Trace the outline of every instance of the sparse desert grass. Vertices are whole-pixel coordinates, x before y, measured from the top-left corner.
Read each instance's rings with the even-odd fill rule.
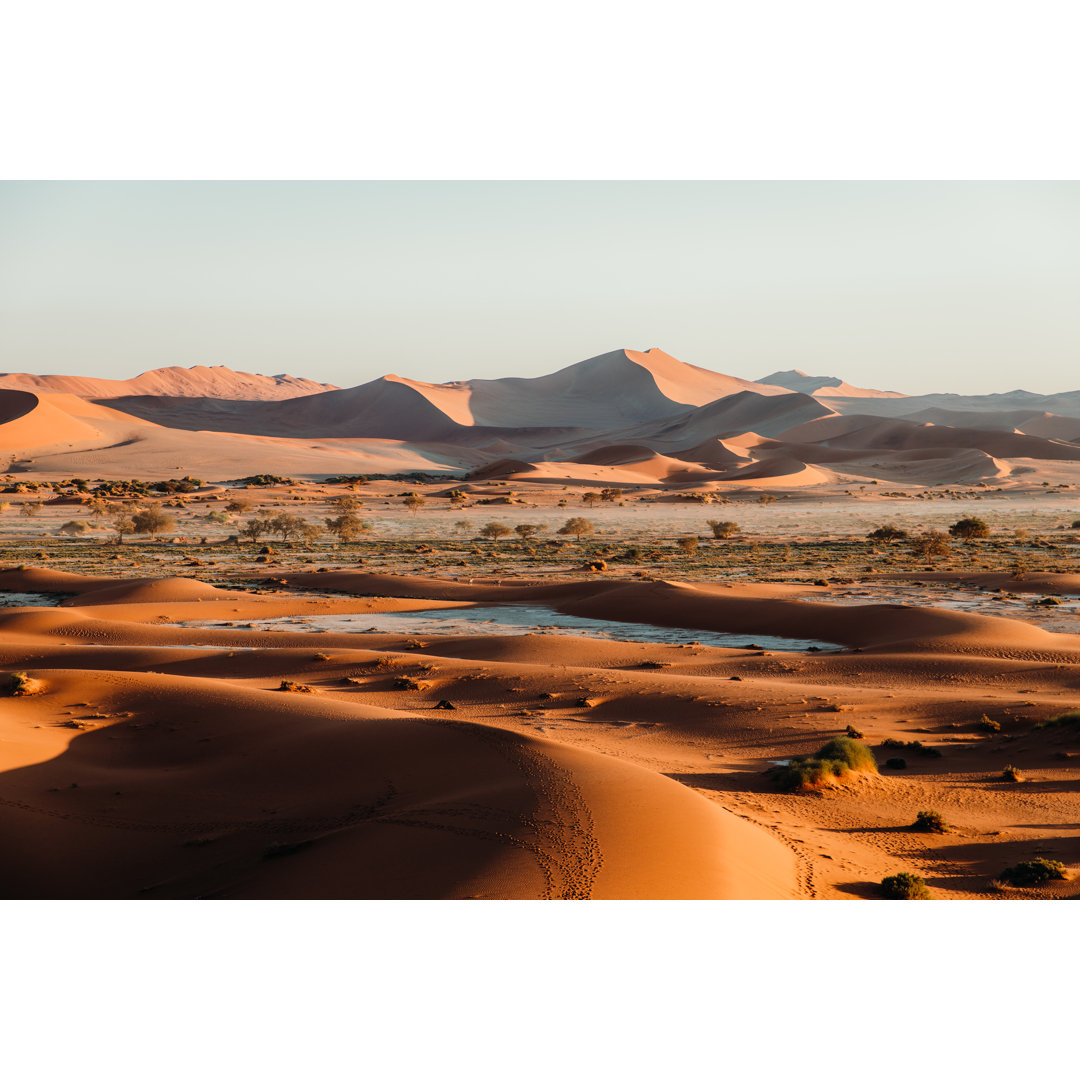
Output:
[[[800,792],[817,790],[852,771],[878,773],[877,765],[872,752],[862,743],[847,736],[836,736],[810,757],[793,759],[789,764],[777,767],[774,774],[777,781],[784,790]]]
[[[1061,862],[1040,857],[1033,860],[1022,862],[1004,870],[995,879],[1002,884],[1020,887],[1035,887],[1053,880],[1062,880],[1066,878],[1065,867]]]
[[[978,730],[985,731],[991,733],[995,733],[1001,731],[1001,723],[990,718],[984,714],[977,720],[975,725]]]
[[[1020,783],[1024,781],[1025,777],[1020,769],[1012,764],[1007,764],[1001,773],[1001,780],[1012,783]]]
[[[1080,729],[1080,709],[1075,709],[1055,716],[1035,725],[1036,729],[1051,727]]]
[[[933,898],[923,878],[910,872],[902,872],[885,878],[879,884],[879,893],[884,899],[893,900],[927,900]]]
[[[916,819],[911,828],[917,831],[935,833],[946,833],[950,828],[941,814],[933,810],[923,810],[918,812]]]

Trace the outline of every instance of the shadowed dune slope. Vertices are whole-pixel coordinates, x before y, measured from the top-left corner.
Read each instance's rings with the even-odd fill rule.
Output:
[[[75,737],[61,754],[0,773],[0,857],[6,870],[0,890],[5,898],[412,898],[643,899],[782,898],[796,895],[794,859],[781,843],[667,778],[602,755],[479,725],[415,718],[372,707],[251,689],[216,680],[117,672],[42,669],[47,692],[13,702],[5,731],[48,721],[70,700],[92,701],[97,709],[124,713],[124,720]]]

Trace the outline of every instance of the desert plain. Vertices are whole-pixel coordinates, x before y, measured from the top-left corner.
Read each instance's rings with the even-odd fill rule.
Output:
[[[915,874],[933,899],[1048,899],[1080,896],[1080,564],[1080,394],[913,398],[787,371],[752,384],[651,351],[599,356],[540,378],[424,384],[393,375],[346,390],[288,376],[247,376],[224,368],[162,369],[123,383],[66,376],[0,375],[0,681],[0,853],[4,898],[155,899],[876,899],[883,878]],[[792,773],[829,743],[855,750],[855,768]],[[1008,870],[1031,863],[1056,870],[1031,882]]]

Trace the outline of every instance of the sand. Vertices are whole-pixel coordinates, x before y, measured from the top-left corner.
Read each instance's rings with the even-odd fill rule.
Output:
[[[1078,783],[1070,735],[1035,722],[1077,704],[1080,636],[1050,633],[1017,620],[916,607],[831,605],[807,598],[803,586],[662,581],[554,580],[537,584],[339,572],[284,575],[272,591],[253,593],[183,578],[110,578],[31,568],[0,571],[0,589],[64,594],[59,607],[6,609],[0,615],[3,670],[26,671],[41,692],[5,700],[0,735],[0,810],[5,897],[182,898],[434,898],[693,899],[865,898],[887,872],[918,871],[940,898],[1080,895],[1075,878],[1038,891],[994,889],[992,878],[1005,866],[1041,853],[1080,865],[1074,826]],[[609,641],[546,635],[445,637],[251,630],[243,622],[285,614],[409,610],[490,602],[547,604],[559,611],[704,629],[736,627],[745,633],[813,633],[847,648],[816,654]],[[878,755],[907,754],[908,769],[864,776],[811,795],[782,794],[766,774],[772,761],[811,751],[851,723]],[[917,810],[938,808],[953,826],[943,837],[910,832]],[[919,741],[940,751],[935,758],[880,748],[884,738]],[[1029,777],[1019,786],[994,778],[1011,761]],[[975,724],[984,713],[1002,722],[1002,735],[988,735]],[[312,692],[282,691],[286,680]]]

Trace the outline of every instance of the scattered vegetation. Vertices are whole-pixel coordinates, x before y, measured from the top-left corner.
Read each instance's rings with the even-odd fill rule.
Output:
[[[1023,782],[1025,778],[1020,769],[1010,764],[1005,766],[1002,772],[1001,779],[1006,782],[1017,783]]]
[[[926,900],[931,899],[931,894],[923,878],[907,871],[883,878],[879,886],[879,893],[886,900]]]

